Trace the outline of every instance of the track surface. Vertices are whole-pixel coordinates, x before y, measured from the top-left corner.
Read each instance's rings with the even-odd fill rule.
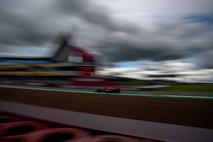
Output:
[[[178,138],[179,141],[186,142],[193,138],[194,139],[189,141],[193,141],[202,142],[203,140],[208,141],[212,139],[213,133],[213,98],[210,96],[174,95],[168,95],[162,94],[162,95],[150,93],[149,94],[123,93],[116,94],[114,93],[99,93],[92,91],[87,91],[91,89],[75,88],[53,88],[21,86],[0,86],[1,90],[0,99],[0,107],[12,112],[16,112],[24,116],[28,107],[28,114],[37,113],[33,116],[38,116],[45,110],[42,108],[56,109],[57,113],[53,112],[52,118],[63,118],[63,120],[69,116],[68,120],[74,120],[70,125],[76,124],[76,121],[81,123],[82,125],[74,125],[76,126],[83,126],[82,122],[88,122],[87,128],[84,123],[84,128],[103,130],[110,132],[114,132],[122,134],[129,134],[133,136],[144,136],[154,138],[159,138],[162,140],[170,141]],[[99,120],[96,116],[100,118],[107,118],[97,125],[94,124],[102,121],[98,121],[91,125],[94,120]],[[81,117],[76,117],[73,119],[73,115],[69,114],[76,114],[76,116],[83,116],[84,121],[79,121]],[[110,126],[109,118],[115,122],[114,128]],[[42,114],[48,118],[50,111],[48,110]],[[63,113],[63,117],[58,117],[58,110]],[[132,133],[136,128],[141,130]],[[121,119],[118,120],[117,118],[125,118],[125,122]],[[132,127],[134,122],[138,123]],[[38,107],[42,107],[39,112]],[[119,130],[117,126],[123,126],[119,128]],[[90,119],[85,119],[85,116]],[[158,131],[160,130],[165,130],[167,131]],[[53,122],[59,122],[58,120]],[[162,134],[158,133],[162,132]]]

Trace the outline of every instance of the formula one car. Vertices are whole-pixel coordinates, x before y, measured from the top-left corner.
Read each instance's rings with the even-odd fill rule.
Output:
[[[110,87],[103,88],[101,89],[99,88],[95,91],[97,92],[101,92],[114,93],[120,93],[120,88],[118,87],[114,87],[110,86]]]

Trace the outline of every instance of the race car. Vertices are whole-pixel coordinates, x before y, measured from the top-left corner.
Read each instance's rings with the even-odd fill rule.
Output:
[[[101,92],[114,93],[120,93],[120,88],[118,87],[108,86],[110,87],[102,88],[103,89],[99,88],[95,91],[97,92]]]

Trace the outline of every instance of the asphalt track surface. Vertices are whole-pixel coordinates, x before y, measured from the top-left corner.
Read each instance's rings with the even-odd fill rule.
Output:
[[[76,92],[81,93],[79,92],[92,94],[94,93],[110,95],[117,95],[134,96],[147,96],[156,97],[160,97],[165,98],[163,97],[174,98],[182,98],[191,99],[189,98],[195,99],[213,99],[213,93],[198,93],[180,92],[171,92],[153,91],[126,91],[126,88],[124,91],[121,87],[121,93],[112,93],[100,92],[96,92],[96,89],[99,87],[83,87],[73,86],[55,87],[47,87],[35,86],[17,85],[0,85],[0,87],[6,87],[17,88],[21,88],[41,90],[59,91],[66,92]]]

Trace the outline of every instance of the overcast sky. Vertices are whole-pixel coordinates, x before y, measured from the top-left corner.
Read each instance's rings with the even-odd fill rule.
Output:
[[[23,51],[29,51],[35,55],[40,53],[41,49],[37,50],[33,47],[43,47],[54,39],[59,34],[64,32],[68,33],[72,33],[76,44],[88,50],[95,52],[101,56],[105,62],[116,66],[123,65],[139,66],[147,62],[160,63],[170,61],[177,63],[190,63],[194,67],[203,69],[208,68],[213,68],[213,0],[133,0],[14,0],[0,0],[0,50],[1,54],[9,52],[17,53]]]

